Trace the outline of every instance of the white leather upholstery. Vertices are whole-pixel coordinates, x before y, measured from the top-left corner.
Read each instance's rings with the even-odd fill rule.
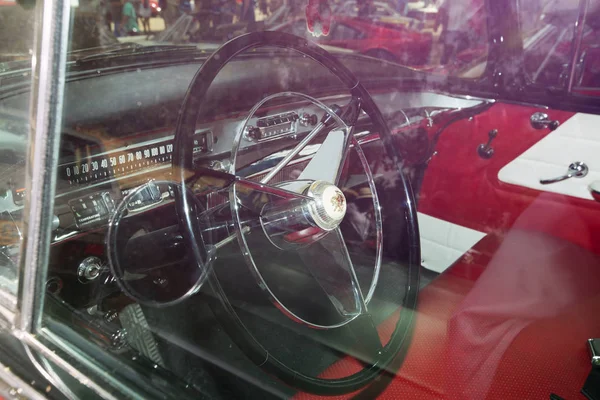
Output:
[[[593,182],[600,179],[600,116],[585,114],[576,114],[556,129],[516,158],[500,170],[498,176],[499,180],[503,182],[543,191],[548,191],[586,199],[593,199],[587,187]],[[584,162],[589,168],[588,176],[581,178],[573,178],[547,185],[540,184],[538,180],[556,177],[565,174],[569,165],[576,161]]]
[[[421,241],[422,265],[426,268],[440,273],[449,267],[460,257],[485,236],[485,233],[448,222],[422,213],[418,213],[418,217]]]

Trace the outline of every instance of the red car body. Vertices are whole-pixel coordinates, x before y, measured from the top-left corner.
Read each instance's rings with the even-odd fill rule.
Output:
[[[427,63],[432,44],[432,36],[428,33],[424,33],[399,25],[382,23],[350,17],[334,17],[331,22],[330,34],[326,36],[314,37],[307,31],[305,18],[298,18],[274,28],[273,30],[288,32],[300,36],[308,36],[317,43],[348,49],[363,54],[408,65],[417,66]]]

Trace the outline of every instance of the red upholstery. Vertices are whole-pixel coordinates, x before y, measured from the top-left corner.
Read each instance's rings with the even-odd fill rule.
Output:
[[[421,292],[413,340],[403,365],[380,398],[393,399],[548,399],[552,392],[566,399],[585,399],[579,392],[590,368],[586,345],[586,338],[600,336],[600,261],[592,253],[568,242],[538,233],[517,230],[509,232],[503,240],[488,235],[462,257],[459,261]],[[358,370],[360,365],[352,358],[346,358],[329,367],[321,376],[327,378],[346,376]],[[379,326],[381,339],[388,339],[397,317],[397,313]],[[318,397],[299,393],[296,398],[313,398]]]

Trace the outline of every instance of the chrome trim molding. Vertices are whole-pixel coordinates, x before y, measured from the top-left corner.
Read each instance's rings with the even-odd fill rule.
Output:
[[[55,352],[39,341],[35,336],[28,332],[19,330],[13,331],[14,336],[30,347],[39,354],[55,364],[76,379],[83,385],[89,388],[105,399],[116,400],[114,396],[103,387],[95,382],[88,376],[72,365]],[[89,360],[84,359],[81,354],[74,350],[73,346],[69,345],[50,331],[46,329],[42,329],[40,333],[47,338],[64,351],[87,367],[90,367]],[[97,367],[94,372],[103,375],[108,375],[108,371],[100,371]],[[138,398],[128,391],[123,391],[133,398]],[[108,376],[106,382],[110,381]]]
[[[0,363],[0,395],[1,395],[8,399],[13,398],[17,395],[33,400],[45,400],[46,397],[34,389],[27,383],[11,371],[10,367]]]
[[[20,330],[33,331],[40,321],[40,313],[35,311],[44,301],[44,291],[40,289],[44,286],[49,252],[54,201],[62,119],[63,100],[66,65],[66,50],[68,45],[70,21],[70,2],[65,0],[47,0],[37,3],[36,16],[35,47],[36,51],[33,58],[34,75],[30,109],[31,128],[26,181],[27,196],[24,209],[24,225],[26,229],[21,250],[19,292],[19,313],[16,324]]]

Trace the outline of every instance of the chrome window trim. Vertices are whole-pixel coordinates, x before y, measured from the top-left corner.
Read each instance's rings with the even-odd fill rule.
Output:
[[[16,299],[12,301],[12,295],[0,289],[0,328],[9,332],[25,346],[48,359],[103,398],[116,399],[104,387],[97,383],[85,372],[81,371],[39,340],[45,338],[58,347],[65,347],[50,331],[41,327],[42,306],[44,299],[44,290],[51,240],[51,232],[62,119],[63,100],[66,66],[66,57],[70,30],[71,4],[70,0],[45,0],[37,2],[35,13],[34,52],[32,59],[33,74],[31,91],[29,144],[26,171],[26,189],[29,194],[26,199],[23,213],[24,233],[19,262],[19,283]],[[0,363],[0,379],[7,383],[8,397],[14,396],[13,390],[32,399],[41,399],[46,397],[13,373],[10,368]],[[0,393],[6,389],[0,385]],[[86,367],[90,368],[89,363],[83,363]]]
[[[15,398],[15,395],[22,396],[25,398],[33,400],[43,400],[47,397],[38,392],[14,373],[12,371],[9,366],[8,366],[0,362],[0,395],[3,395],[6,399]]]
[[[34,45],[35,52],[32,59],[33,81],[30,108],[30,126],[29,144],[26,173],[26,191],[30,195],[26,197],[23,216],[25,229],[21,252],[19,273],[18,314],[15,326],[22,331],[34,332],[41,321],[41,305],[44,299],[43,288],[50,247],[51,229],[56,181],[56,174],[60,141],[66,63],[69,34],[71,5],[68,0],[46,0],[37,3]]]

